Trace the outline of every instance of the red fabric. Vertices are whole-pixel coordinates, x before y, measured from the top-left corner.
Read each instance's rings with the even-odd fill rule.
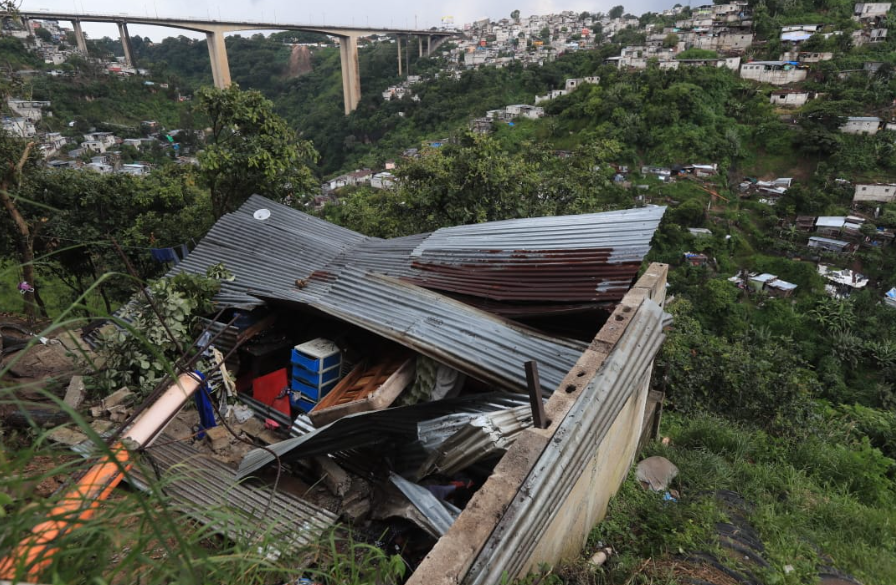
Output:
[[[287,387],[288,381],[286,368],[285,368],[257,378],[253,382],[253,398],[268,406],[272,406],[276,410],[285,414],[291,416],[289,397],[288,393],[284,393],[282,397],[278,398],[281,392]]]

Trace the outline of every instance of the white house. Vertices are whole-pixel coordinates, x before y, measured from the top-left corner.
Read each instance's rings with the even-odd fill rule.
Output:
[[[537,119],[544,116],[544,109],[541,107],[524,104],[515,104],[506,106],[505,110],[508,115],[515,118],[520,117],[531,119]]]
[[[600,80],[599,76],[589,76],[591,77],[578,78],[574,78],[566,79],[565,84],[565,89],[567,92],[572,90],[583,84],[599,84]]]
[[[775,91],[770,94],[770,104],[782,107],[799,107],[805,104],[809,99],[809,93],[801,91]]]
[[[34,125],[29,119],[22,117],[11,118],[5,117],[2,120],[2,129],[9,134],[23,138],[33,137],[36,133],[36,130]]]
[[[381,189],[388,189],[395,185],[395,176],[391,173],[387,171],[383,171],[374,175],[371,179],[370,184],[372,188]]]
[[[855,187],[853,202],[862,202],[867,201],[874,202],[889,203],[896,200],[896,184],[857,184]]]
[[[23,100],[9,98],[7,103],[11,111],[18,116],[24,117],[34,122],[42,120],[42,108],[50,108],[50,101]]]
[[[805,80],[807,75],[806,69],[796,67],[791,63],[784,61],[752,61],[741,65],[740,72],[740,76],[745,79],[749,79],[765,83],[776,85],[784,85]]]
[[[86,151],[89,151],[95,153],[106,153],[106,145],[104,142],[97,140],[86,140],[81,143],[81,148]]]
[[[556,98],[567,94],[566,90],[559,89],[555,90],[551,90],[546,94],[542,96],[536,96],[534,101],[536,105],[542,102],[552,100]]]
[[[877,133],[880,127],[881,119],[876,117],[848,117],[846,123],[839,127],[841,132],[852,134],[864,134],[873,135]]]
[[[103,144],[104,149],[116,145],[118,138],[111,132],[91,132],[83,135],[86,142],[98,142]]]
[[[121,166],[120,173],[138,176],[144,176],[150,174],[150,169],[149,165],[138,163],[134,163],[132,164],[122,164]]]
[[[856,20],[871,19],[881,16],[885,16],[889,11],[891,7],[891,3],[856,3],[854,7],[854,17]]]

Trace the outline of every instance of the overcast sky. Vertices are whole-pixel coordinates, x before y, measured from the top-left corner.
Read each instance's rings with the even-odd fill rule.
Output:
[[[426,2],[406,0],[336,0],[305,2],[283,0],[24,0],[21,9],[27,11],[46,9],[51,11],[89,13],[189,17],[223,20],[250,20],[270,22],[357,25],[404,28],[427,28],[439,25],[442,16],[453,16],[457,27],[486,16],[494,21],[507,16],[516,8],[524,15],[553,13],[568,10],[596,12],[606,12],[615,5],[622,3],[628,12],[635,14],[668,8],[681,0],[463,0]],[[132,25],[128,27],[131,35],[147,36],[155,42],[169,36],[184,34],[196,37],[195,33],[153,27]],[[84,29],[92,39],[104,36],[117,37],[116,26],[108,24],[84,23]]]

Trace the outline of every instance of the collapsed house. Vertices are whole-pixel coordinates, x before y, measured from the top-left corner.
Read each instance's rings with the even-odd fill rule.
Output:
[[[370,524],[402,533],[414,573],[408,583],[489,583],[577,554],[627,472],[639,445],[650,433],[661,395],[648,396],[652,361],[663,339],[666,265],[654,264],[635,282],[665,208],[655,206],[596,214],[511,220],[439,229],[435,232],[385,240],[362,235],[254,195],[240,209],[221,218],[202,241],[171,273],[201,273],[222,262],[234,277],[223,281],[215,302],[222,311],[217,320],[203,320],[235,371],[238,398],[282,433],[244,455],[235,478],[261,478],[275,462],[290,472],[305,473],[309,462],[340,477],[342,501],[328,507],[320,502],[305,502],[314,531],[337,514],[360,529]],[[374,503],[354,505],[366,497]]]

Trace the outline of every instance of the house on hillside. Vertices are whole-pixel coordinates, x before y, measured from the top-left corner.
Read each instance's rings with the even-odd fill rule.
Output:
[[[798,61],[801,63],[816,63],[833,59],[833,52],[811,52],[789,51],[784,53],[780,56],[782,61]]]
[[[740,76],[745,79],[749,79],[760,82],[775,85],[784,85],[799,82],[805,80],[807,75],[807,69],[795,66],[792,62],[783,61],[752,61],[741,65]]]
[[[816,271],[827,281],[825,288],[827,293],[837,298],[848,297],[852,291],[864,288],[868,285],[869,279],[861,274],[849,269],[838,270],[830,266],[819,264]]]
[[[699,267],[707,266],[710,262],[710,258],[704,254],[695,253],[689,252],[684,252],[684,261],[688,264],[692,266]]]
[[[885,16],[890,11],[892,4],[888,2],[886,3],[856,3],[854,7],[854,14],[853,18],[856,20],[867,20]]]
[[[9,98],[7,102],[9,108],[16,116],[23,117],[33,122],[41,121],[44,108],[49,108],[52,102],[48,101],[25,100]],[[48,112],[48,116],[53,115]]]
[[[596,76],[588,76],[590,77],[578,78],[574,78],[566,79],[565,84],[565,89],[567,92],[571,91],[575,89],[579,86],[583,84],[593,84],[597,85],[600,81],[600,77]]]
[[[383,171],[372,176],[370,183],[370,187],[378,189],[388,189],[394,186],[395,182],[395,176],[391,173],[387,171]]]
[[[853,244],[845,241],[828,238],[817,236],[809,237],[808,247],[838,253],[846,253],[852,251],[854,248]]]
[[[855,187],[853,202],[872,202],[889,203],[896,200],[896,183],[887,184],[879,183],[877,184],[857,184]]]
[[[846,122],[839,128],[841,132],[851,134],[862,134],[873,135],[877,133],[881,124],[881,119],[877,117],[863,117],[848,117]]]
[[[773,297],[783,298],[792,296],[797,287],[797,285],[778,278],[775,274],[763,273],[761,274],[749,274],[747,280],[747,286],[751,289],[757,292],[763,291]],[[743,279],[735,275],[730,281],[743,285]]]
[[[810,99],[810,95],[814,98],[814,94],[806,91],[792,90],[783,90],[779,91],[775,91],[770,94],[770,104],[782,107],[791,107],[795,108],[803,106]]]
[[[4,117],[2,120],[2,130],[14,136],[17,136],[23,138],[29,138],[35,136],[36,132],[36,129],[33,122],[23,117]]]
[[[896,286],[885,293],[884,298],[884,304],[891,307],[896,308]]]
[[[544,109],[541,107],[525,104],[515,104],[506,106],[505,110],[506,114],[512,118],[521,118],[536,119],[544,117]]]

